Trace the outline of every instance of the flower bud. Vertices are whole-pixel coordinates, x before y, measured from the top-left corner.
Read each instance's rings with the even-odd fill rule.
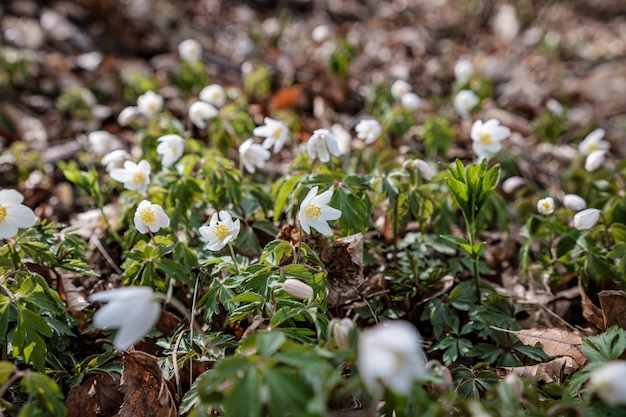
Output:
[[[595,150],[588,155],[585,161],[585,171],[591,172],[597,169],[604,163],[605,159],[605,150]]]
[[[583,198],[578,195],[574,194],[566,194],[563,198],[563,203],[565,207],[574,211],[580,211],[586,208],[586,202]]]
[[[525,180],[522,177],[518,176],[513,176],[509,178],[508,178],[503,182],[502,186],[502,190],[507,194],[511,194],[515,192],[518,188],[525,184]]]
[[[329,334],[331,334],[338,348],[346,351],[349,347],[349,336],[351,332],[355,325],[353,321],[347,318],[341,319],[335,319],[337,318],[331,320],[329,324]]]
[[[573,223],[575,228],[579,230],[584,230],[592,228],[598,221],[601,215],[601,211],[597,209],[593,208],[589,208],[581,211],[577,213],[574,217]]]
[[[305,300],[312,298],[314,293],[312,288],[308,285],[296,279],[286,279],[283,285],[283,290],[288,294],[296,299]]]
[[[555,209],[555,205],[554,201],[552,197],[545,197],[547,198],[540,199],[537,203],[537,209],[540,214],[545,215],[549,215],[553,213]]]
[[[622,405],[626,405],[626,376],[626,361],[612,361],[604,364],[592,372],[590,377],[588,386],[591,392],[593,392],[606,403],[615,406]]]

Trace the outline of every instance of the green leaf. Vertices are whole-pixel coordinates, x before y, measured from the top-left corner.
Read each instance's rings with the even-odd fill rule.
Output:
[[[53,380],[38,372],[27,371],[22,379],[20,384],[24,393],[28,395],[29,400],[35,409],[39,409],[42,416],[65,416],[67,411],[63,402],[63,395],[58,385]]]
[[[371,212],[371,208],[366,202],[370,201],[362,195],[358,196],[350,189],[345,186],[339,186],[336,190],[331,200],[330,205],[335,208],[339,209],[342,213],[339,222],[340,227],[343,234],[348,235],[367,231],[370,225]]]
[[[269,390],[269,408],[272,416],[306,416],[307,402],[314,397],[314,393],[311,388],[307,385],[303,379],[297,376],[290,370],[282,368],[271,368],[267,367],[263,376]]]
[[[0,361],[0,385],[2,385],[6,383],[14,372],[15,372],[15,368],[13,364],[11,362],[5,361]]]
[[[246,370],[242,378],[238,380],[235,384],[226,394],[226,398],[224,404],[225,414],[229,416],[246,417],[257,417],[262,415],[261,410],[261,398],[260,391],[261,387],[257,373],[257,368],[251,367]]]
[[[283,307],[278,310],[272,317],[270,321],[270,327],[275,328],[286,321],[292,319],[301,315],[304,309],[299,307],[292,307],[286,306],[288,307]]]
[[[271,332],[263,333],[259,333],[255,341],[260,353],[264,357],[269,357],[273,355],[283,344],[286,340],[285,336],[282,332],[278,331]]]

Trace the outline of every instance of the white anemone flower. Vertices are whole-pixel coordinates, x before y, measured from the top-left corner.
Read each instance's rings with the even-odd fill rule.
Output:
[[[269,160],[271,156],[270,152],[261,145],[254,143],[253,139],[249,138],[240,145],[239,152],[241,162],[245,168],[250,173],[255,173],[257,168],[263,168],[267,160]]]
[[[352,144],[352,135],[345,129],[341,125],[337,124],[333,124],[330,129],[330,132],[335,136],[338,147],[341,155],[347,154],[350,152]]]
[[[335,318],[329,322],[327,334],[332,336],[332,338],[339,349],[346,350],[349,348],[350,334],[355,327],[355,322],[348,318],[341,319]]]
[[[563,205],[567,208],[574,211],[580,211],[586,208],[587,203],[581,196],[574,194],[565,194],[563,198]]]
[[[327,129],[316,129],[313,133],[307,143],[307,150],[313,160],[317,156],[320,160],[322,162],[326,163],[330,161],[331,155],[336,156],[342,155],[338,145],[336,137]]]
[[[413,383],[423,375],[426,367],[426,357],[423,351],[421,337],[413,325],[405,321],[397,321],[385,322],[361,332],[358,343],[358,357],[359,375],[365,386],[374,396],[380,397],[386,387],[398,394],[406,396],[410,394]]]
[[[416,93],[412,92],[407,92],[401,96],[400,101],[403,107],[410,111],[416,111],[419,107],[421,100],[421,99]]]
[[[193,39],[186,39],[179,43],[178,47],[178,51],[180,56],[182,60],[189,62],[196,62],[200,61],[202,54],[202,46],[197,40]]]
[[[219,108],[225,104],[226,99],[226,95],[223,87],[218,84],[212,84],[205,87],[200,91],[199,95],[199,99],[212,105]]]
[[[211,218],[208,226],[202,226],[199,228],[199,232],[202,238],[206,243],[204,248],[213,251],[218,251],[237,238],[240,231],[240,220],[238,219],[233,222],[232,217],[227,211],[222,210],[218,213],[214,213]]]
[[[22,204],[24,197],[17,190],[8,189],[6,190],[0,190],[0,238],[4,239],[13,238],[17,233],[19,228],[30,228],[36,223],[36,217],[32,209]]]
[[[502,190],[507,194],[511,194],[513,193],[519,188],[526,183],[525,179],[519,176],[514,176],[507,178],[502,184]]]
[[[606,157],[606,150],[595,150],[588,154],[586,158],[584,167],[586,171],[590,172],[594,171],[599,168],[604,164]]]
[[[117,118],[118,124],[123,127],[128,126],[131,122],[137,118],[140,113],[138,107],[134,106],[128,106],[123,109],[119,114]]]
[[[168,227],[170,223],[170,219],[165,213],[162,207],[157,204],[154,204],[147,200],[144,200],[139,203],[134,216],[134,222],[135,226],[140,233],[145,234],[150,230],[150,232],[155,233],[159,231],[162,228]]]
[[[192,104],[189,108],[188,114],[191,121],[198,129],[203,129],[207,127],[207,121],[214,118],[218,116],[219,112],[212,104],[201,101],[197,101]]]
[[[119,182],[122,182],[127,190],[134,190],[142,193],[146,193],[150,180],[151,166],[146,160],[142,160],[137,164],[131,161],[124,161],[124,168],[117,168],[110,170],[110,177]]]
[[[605,134],[605,130],[601,128],[597,128],[591,132],[580,142],[579,147],[579,152],[583,155],[588,155],[595,151],[607,151],[610,147],[610,143],[603,140]]]
[[[393,97],[397,100],[400,100],[403,95],[410,92],[412,88],[410,84],[404,80],[400,79],[397,79],[391,86],[391,93]]]
[[[615,406],[622,406],[626,405],[626,361],[620,360],[607,362],[591,372],[588,384],[589,390],[594,393],[602,400],[606,403]]]
[[[155,300],[152,289],[148,287],[124,287],[96,293],[89,297],[90,302],[109,302],[98,310],[93,317],[93,325],[98,328],[114,328],[118,329],[113,342],[116,349],[121,351],[125,350],[143,338],[156,323],[159,317],[161,308],[160,303]]]
[[[184,139],[180,135],[174,134],[168,134],[158,138],[157,140],[159,144],[156,149],[157,154],[162,155],[162,167],[168,167],[175,163],[182,155],[184,150]]]
[[[537,209],[540,214],[545,215],[549,215],[553,213],[555,209],[555,203],[553,198],[551,197],[546,197],[537,201]]]
[[[117,149],[103,156],[101,160],[101,164],[105,167],[107,172],[111,173],[111,170],[118,168],[122,168],[125,161],[132,157],[126,150],[121,149]]]
[[[106,131],[102,130],[98,130],[91,132],[88,136],[88,140],[91,148],[96,154],[100,155],[104,155],[114,150],[121,148],[122,145],[120,140],[114,135]]]
[[[460,85],[464,85],[468,83],[470,79],[474,72],[474,68],[473,64],[469,61],[464,59],[457,62],[454,68],[454,73],[456,82]]]
[[[287,278],[283,284],[283,290],[288,294],[294,298],[301,300],[306,300],[312,298],[314,294],[312,287],[305,283],[297,279]]]
[[[593,208],[589,208],[581,211],[575,214],[573,221],[574,227],[579,230],[584,230],[592,228],[597,223],[601,216],[601,211],[597,209]]]
[[[253,130],[253,134],[264,139],[263,146],[268,149],[273,148],[274,153],[279,153],[287,141],[289,134],[289,128],[282,122],[265,116],[264,121],[265,125],[259,126]]]
[[[479,97],[471,90],[460,90],[455,96],[453,102],[454,107],[457,112],[460,116],[465,117],[469,115],[474,108],[478,105],[479,101]]]
[[[138,112],[150,118],[157,114],[162,109],[163,103],[163,97],[156,93],[152,91],[147,91],[147,92],[139,96],[137,100],[137,106]]]
[[[298,215],[298,219],[303,230],[307,234],[311,234],[311,226],[319,232],[327,236],[332,235],[332,231],[326,221],[335,220],[341,217],[342,212],[328,205],[334,192],[330,189],[317,196],[318,186],[314,186],[309,192],[300,205],[300,209]]]
[[[494,154],[500,151],[502,147],[501,142],[506,139],[512,134],[508,127],[501,126],[499,120],[495,119],[491,119],[484,123],[480,120],[475,121],[472,126],[470,135],[473,142],[473,150],[479,158],[484,158]]]
[[[368,145],[373,143],[381,136],[382,132],[382,128],[379,122],[373,119],[363,119],[356,125],[355,130],[357,133],[357,137],[362,140]]]

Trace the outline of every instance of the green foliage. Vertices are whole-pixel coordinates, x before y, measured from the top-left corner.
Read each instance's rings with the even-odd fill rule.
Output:
[[[336,39],[337,46],[329,58],[329,65],[330,69],[333,73],[341,78],[346,78],[348,74],[351,63],[356,56],[356,51],[354,46],[345,38]]]
[[[425,153],[428,159],[435,159],[438,157],[446,157],[455,137],[455,133],[454,129],[446,118],[436,116],[428,119],[424,125],[424,133],[423,133],[425,149]]]

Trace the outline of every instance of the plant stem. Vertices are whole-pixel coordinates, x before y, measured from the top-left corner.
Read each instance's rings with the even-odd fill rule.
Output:
[[[236,270],[237,275],[241,274],[240,273],[240,270],[238,266],[235,253],[232,244],[228,243],[228,245],[233,262]]]
[[[470,258],[472,263],[472,271],[475,280],[476,294],[479,305],[481,302],[480,276],[479,271],[479,259],[478,255],[471,254]],[[469,243],[473,252],[476,241],[476,221],[466,222],[468,227]]]

